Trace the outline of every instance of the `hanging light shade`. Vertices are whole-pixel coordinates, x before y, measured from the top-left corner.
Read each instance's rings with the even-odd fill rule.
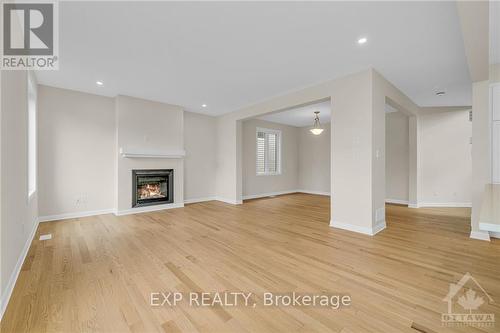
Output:
[[[313,127],[310,130],[310,132],[315,135],[319,135],[323,132],[323,128],[321,126],[319,118],[319,111],[314,111],[315,115]]]

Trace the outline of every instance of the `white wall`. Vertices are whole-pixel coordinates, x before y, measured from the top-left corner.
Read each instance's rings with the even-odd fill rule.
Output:
[[[114,99],[75,91],[40,85],[39,90],[38,116],[39,124],[39,214],[42,220],[55,216],[86,212],[96,212],[106,210],[111,210],[114,206],[113,197],[115,172],[114,168],[115,154],[115,124]]]
[[[38,192],[28,199],[28,146],[27,142],[28,134],[28,102],[27,91],[28,73],[24,71],[1,71],[1,78],[1,183],[1,251],[0,265],[1,295],[0,316],[3,314],[25,256],[37,227],[37,203]]]
[[[267,194],[295,191],[299,190],[307,192],[330,195],[330,123],[323,124],[324,132],[318,136],[311,134],[308,127],[302,128],[255,119],[243,120],[243,143],[242,147],[243,177],[243,198],[249,198]],[[282,130],[282,175],[256,176],[256,149],[255,136],[257,127]]]
[[[386,113],[386,161],[385,165],[386,169],[386,201],[396,203],[408,203],[409,199],[409,117],[401,112]]]
[[[298,133],[299,129],[295,127],[256,119],[243,121],[242,128],[242,156],[243,188],[243,198],[257,196],[261,194],[291,191],[298,189],[298,175],[299,137]],[[256,175],[256,127],[280,130],[282,131],[281,136],[281,175]]]
[[[472,173],[473,177],[472,184],[472,210],[471,223],[472,233],[476,232],[480,233],[479,224],[479,220],[482,201],[485,185],[491,182],[491,153],[490,130],[489,107],[489,81],[473,82],[473,125],[472,133],[473,138],[472,157]],[[488,232],[483,232],[488,240],[489,238]]]
[[[118,154],[119,146],[127,146],[131,149],[182,149],[183,144],[186,151],[184,170],[177,172],[180,177],[185,171],[185,176],[177,179],[184,183],[185,189],[177,188],[176,193],[184,194],[184,199],[188,201],[215,197],[216,150],[216,118],[188,112],[181,115],[178,107],[120,96],[119,101],[136,102],[125,115],[121,113],[120,145],[117,141],[117,116],[115,108],[115,98],[111,98],[69,90],[39,85],[39,170],[40,194],[39,214],[42,220],[67,217],[89,213],[108,212],[114,209],[116,192],[117,162],[124,160]],[[153,168],[165,161],[141,160]],[[151,108],[151,104],[161,109],[159,117]],[[130,204],[125,198],[121,210],[130,208]],[[169,162],[180,169],[179,160]],[[135,164],[140,161],[125,160]],[[155,119],[148,124],[146,119]],[[125,124],[129,124],[131,128],[124,128]],[[176,110],[172,114],[170,107]],[[178,202],[184,201],[179,197]]]
[[[213,199],[215,195],[216,159],[216,118],[214,117],[188,112],[184,112],[184,145],[186,152],[186,156],[184,162],[184,198],[186,202],[198,201],[199,200]]]
[[[184,185],[184,172],[183,159],[130,158],[123,158],[119,153],[119,149],[130,150],[136,152],[167,152],[172,151],[177,152],[184,149],[184,127],[183,120],[184,113],[182,107],[125,96],[117,96],[115,100],[117,133],[116,138],[116,202],[115,207],[118,214],[124,214],[132,212],[132,180],[131,173],[133,169],[174,169],[174,205],[183,205],[184,199],[183,189]],[[154,208],[161,208],[159,205]]]
[[[218,156],[217,181],[217,196],[225,198],[226,202],[241,203],[241,155],[239,123],[243,120],[275,111],[330,98],[332,104],[331,145],[332,158],[331,169],[331,189],[334,189],[331,203],[332,225],[338,227],[365,233],[374,234],[384,227],[383,214],[378,221],[375,213],[380,209],[384,209],[385,195],[385,104],[388,97],[413,115],[417,115],[418,107],[414,103],[373,69],[367,70],[273,98],[222,116],[217,118],[218,134],[217,146]],[[410,161],[416,160],[417,152],[410,144]],[[416,180],[409,183],[416,189]],[[417,173],[411,167],[410,176]]]
[[[305,127],[299,128],[299,175],[298,188],[303,191],[316,193],[330,195],[330,171],[331,163],[330,158],[331,156],[330,123],[322,124],[324,131],[319,135],[314,135],[309,131],[310,127]]]
[[[421,205],[426,206],[440,205],[447,206],[470,206],[472,199],[472,163],[470,137],[472,136],[472,124],[469,120],[468,109],[459,111],[455,110],[449,112],[445,109],[433,108],[432,112],[426,113],[424,107],[419,118],[421,135],[421,186],[422,190]]]
[[[419,196],[419,180],[420,176],[418,166],[420,162],[420,151],[418,121],[417,115],[420,108],[397,88],[376,71],[372,69],[372,104],[373,124],[372,133],[373,137],[372,146],[372,204],[373,220],[375,221],[384,219],[385,212],[386,188],[386,139],[385,118],[386,103],[409,117],[409,206],[414,207],[418,204]]]
[[[473,83],[473,103],[472,108],[473,112],[472,133],[473,138],[472,153],[472,205],[471,228],[471,237],[488,240],[490,236],[488,232],[479,230],[479,221],[482,202],[485,185],[491,182],[491,166],[492,162],[491,155],[491,117],[489,108],[490,90],[489,84],[492,83],[500,82],[500,69],[499,65],[490,65],[490,80],[481,81]]]

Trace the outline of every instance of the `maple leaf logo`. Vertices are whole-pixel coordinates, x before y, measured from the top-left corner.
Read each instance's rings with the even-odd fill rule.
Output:
[[[483,297],[477,296],[479,297],[476,297],[476,293],[473,289],[468,289],[464,296],[463,295],[459,297],[458,302],[465,310],[469,310],[469,313],[472,313],[472,310],[476,310],[481,305],[484,303]]]

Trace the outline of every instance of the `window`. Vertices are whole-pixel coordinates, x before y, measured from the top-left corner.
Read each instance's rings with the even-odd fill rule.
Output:
[[[256,171],[257,175],[277,175],[281,173],[281,131],[271,129],[257,128],[256,137]]]
[[[36,89],[36,83],[33,78],[31,72],[28,75],[28,85],[27,89],[28,99],[28,154],[27,158],[28,160],[28,191],[29,199],[36,191],[36,186],[37,154],[36,150],[37,142],[37,132],[36,107],[37,102]]]

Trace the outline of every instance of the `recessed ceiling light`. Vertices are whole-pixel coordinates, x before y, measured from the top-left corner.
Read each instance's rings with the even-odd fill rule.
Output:
[[[363,38],[358,39],[358,44],[363,44],[367,42],[367,38],[363,37]]]
[[[96,84],[99,86],[103,86],[103,82],[101,81],[96,81]]]
[[[442,96],[445,95],[445,91],[440,91],[436,92],[437,97],[438,96]]]
[[[208,106],[206,104],[202,104],[203,109],[204,108]]]

